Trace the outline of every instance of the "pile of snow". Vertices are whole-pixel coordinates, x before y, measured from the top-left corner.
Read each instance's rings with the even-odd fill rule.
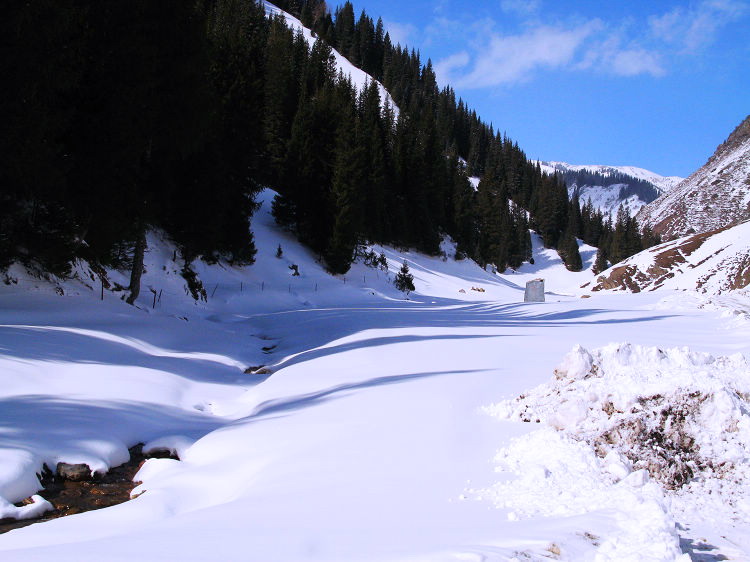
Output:
[[[15,519],[19,520],[36,518],[54,509],[51,503],[38,495],[34,495],[30,497],[30,503],[19,507],[8,502],[0,495],[0,519]]]
[[[609,520],[610,529],[605,538],[590,530],[581,533],[594,547],[596,560],[617,561],[630,560],[673,561],[682,557],[675,522],[669,512],[668,502],[659,486],[641,470],[621,479],[613,478],[607,470],[616,466],[620,475],[627,470],[621,460],[613,455],[601,460],[587,444],[546,427],[517,439],[496,454],[497,472],[511,473],[515,478],[497,483],[486,489],[471,489],[466,492],[469,497],[491,500],[496,507],[511,510],[507,516],[510,521],[540,517],[548,518],[578,516],[583,522],[593,516]]]
[[[627,528],[644,523],[638,532],[658,534],[664,541],[649,539],[649,544],[673,544],[672,516],[685,528],[715,520],[740,530],[750,517],[750,491],[744,483],[750,479],[750,365],[741,354],[717,357],[683,348],[664,349],[627,344],[611,344],[591,352],[577,345],[555,370],[555,379],[513,399],[488,406],[485,411],[498,418],[540,424],[541,429],[521,438],[498,454],[500,469],[520,474],[520,480],[499,484],[484,493],[494,494],[500,504],[526,516],[551,515],[562,512],[582,513],[616,504],[627,511],[632,507],[632,521],[627,521]],[[648,559],[668,559],[654,553],[648,553]],[[636,512],[648,508],[649,516]]]

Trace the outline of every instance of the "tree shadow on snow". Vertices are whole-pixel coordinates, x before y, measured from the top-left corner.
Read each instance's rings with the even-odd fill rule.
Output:
[[[217,354],[213,360],[210,354],[183,352],[174,352],[170,350],[151,350],[139,348],[140,341],[123,338],[119,341],[106,340],[93,333],[89,334],[42,326],[1,326],[0,331],[0,354],[13,358],[50,362],[49,368],[54,370],[54,363],[68,363],[138,367],[161,370],[194,380],[226,384],[239,383],[247,385],[250,381],[247,377],[241,377],[242,370],[237,366],[231,365],[228,357],[224,363]]]
[[[384,336],[360,340],[334,345],[316,348],[287,357],[273,366],[276,370],[288,367],[295,364],[345,352],[359,349],[404,343],[412,343],[424,341],[455,340],[481,339],[503,337],[510,337],[513,335],[439,335],[417,336],[400,335],[396,336]]]
[[[478,372],[482,370],[451,370],[378,377],[354,383],[346,383],[322,390],[292,397],[265,401],[257,406],[251,417],[256,417],[289,412],[306,408],[337,397],[343,397],[345,392],[395,384],[428,378],[447,375],[457,375]]]
[[[402,305],[321,309],[304,309],[274,314],[253,316],[248,319],[285,343],[269,356],[276,359],[275,369],[339,352],[395,343],[427,340],[485,338],[510,336],[526,337],[519,329],[526,329],[533,335],[535,328],[562,330],[574,327],[587,327],[638,324],[663,320],[674,316],[663,314],[644,315],[642,311],[635,311],[587,308],[549,311],[545,305],[517,303],[510,304],[488,303],[463,304],[458,305],[422,304],[406,303]],[[455,334],[414,335],[402,334],[387,336],[364,337],[356,341],[322,347],[331,342],[366,331],[405,329],[418,329],[445,328],[456,330]],[[507,328],[509,333],[466,333],[466,329],[477,330]]]

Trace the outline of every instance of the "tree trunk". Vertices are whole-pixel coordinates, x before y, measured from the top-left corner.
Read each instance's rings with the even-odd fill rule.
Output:
[[[128,304],[133,305],[139,296],[141,278],[144,268],[144,257],[146,245],[145,227],[141,227],[135,244],[132,268],[129,288],[130,294],[126,301]]]

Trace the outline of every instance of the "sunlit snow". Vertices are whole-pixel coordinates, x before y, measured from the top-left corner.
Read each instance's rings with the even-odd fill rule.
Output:
[[[179,273],[183,262],[169,242],[151,233],[142,295],[134,309],[108,289],[101,301],[98,279],[79,265],[76,279],[54,285],[14,266],[0,289],[0,505],[3,516],[22,517],[45,506],[40,500],[22,509],[11,505],[38,492],[37,474],[45,464],[86,462],[96,472],[125,461],[132,445],[174,450],[181,460],[151,459],[140,470],[136,499],[117,506],[34,525],[0,536],[2,560],[160,559],[204,560],[541,560],[554,555],[564,560],[672,559],[690,551],[744,558],[750,554],[750,534],[739,520],[746,511],[744,495],[724,504],[708,497],[708,490],[732,485],[719,479],[698,481],[675,496],[622,457],[601,457],[570,428],[585,422],[603,430],[606,416],[588,416],[607,392],[631,399],[651,391],[607,366],[596,380],[570,376],[593,391],[564,406],[544,401],[565,422],[535,424],[494,417],[491,407],[555,380],[555,370],[578,344],[591,351],[622,341],[647,349],[683,349],[659,371],[634,362],[628,368],[665,385],[712,375],[714,367],[680,359],[698,351],[717,357],[748,353],[750,325],[724,313],[744,300],[699,309],[683,293],[597,294],[584,300],[573,295],[588,273],[567,272],[553,250],[544,250],[535,236],[535,263],[498,276],[467,260],[455,261],[450,240],[442,244],[446,255],[433,257],[379,246],[372,249],[387,256],[388,272],[358,263],[344,276],[329,276],[311,253],[274,225],[269,211],[273,192],[266,191],[253,222],[258,249],[257,263],[251,267],[193,264],[206,288],[208,302],[193,302]],[[523,304],[524,282],[540,276],[547,280],[547,303]],[[405,259],[415,277],[416,291],[406,297],[391,282]],[[734,461],[745,467],[749,453],[742,441],[734,441]],[[745,370],[720,375],[742,393]],[[266,366],[272,374],[244,374],[250,367]],[[585,264],[590,267],[594,250],[582,246]],[[739,423],[746,424],[746,410],[732,410]],[[126,284],[125,274],[110,272],[112,280]]]

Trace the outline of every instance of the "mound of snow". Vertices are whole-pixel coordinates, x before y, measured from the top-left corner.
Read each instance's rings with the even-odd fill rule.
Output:
[[[524,437],[515,439],[509,446],[499,451],[495,458],[498,472],[511,472],[516,478],[485,489],[467,491],[469,496],[492,500],[496,507],[513,510],[508,514],[510,520],[537,517],[585,516],[591,514],[604,518],[613,517],[612,528],[605,539],[589,531],[584,534],[595,546],[596,560],[618,561],[631,560],[673,561],[681,556],[675,522],[669,513],[668,502],[659,486],[640,471],[618,482],[607,472],[611,462],[622,466],[620,459],[598,458],[594,451],[584,443],[548,428],[543,428]]]
[[[620,488],[642,487],[646,482],[657,482],[671,502],[663,503],[651,486],[645,495],[661,506],[671,505],[671,511],[685,528],[705,525],[706,521],[719,520],[741,530],[750,516],[750,491],[744,484],[750,476],[750,365],[742,355],[716,357],[684,348],[663,349],[625,344],[612,344],[590,352],[577,345],[555,370],[555,378],[514,399],[488,406],[485,411],[501,419],[543,424],[543,428],[524,437],[498,455],[502,468],[525,474],[521,481],[498,485],[495,492],[506,505],[516,506],[515,498],[542,489],[545,497],[558,498],[561,504],[526,510],[532,514],[550,515],[561,509],[586,511],[586,504],[598,505],[597,498],[606,497],[619,502],[628,501],[618,495]],[[665,512],[663,520],[655,528],[666,529],[669,513]],[[549,468],[564,459],[563,470]],[[571,490],[576,501],[569,502],[565,490]]]

